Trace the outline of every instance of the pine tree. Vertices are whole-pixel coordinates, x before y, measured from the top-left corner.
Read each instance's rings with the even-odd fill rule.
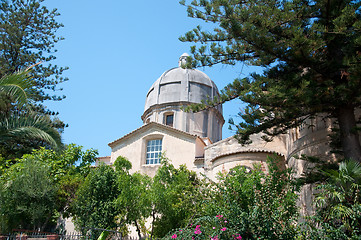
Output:
[[[338,131],[343,157],[361,161],[361,151],[355,110],[360,108],[361,78],[361,0],[355,0],[247,0],[195,0],[190,3],[184,1],[180,3],[188,6],[188,16],[218,25],[211,31],[203,31],[200,26],[182,36],[180,40],[199,44],[190,48],[194,57],[193,66],[211,66],[218,63],[233,65],[239,62],[263,67],[263,73],[253,73],[249,77],[235,80],[224,88],[219,99],[214,99],[206,104],[192,107],[196,111],[237,98],[248,104],[244,112],[239,114],[244,120],[236,125],[238,139],[243,143],[247,143],[251,134],[262,132],[266,134],[265,140],[269,140],[273,137],[299,125],[306,120],[323,114],[335,120],[339,127]]]

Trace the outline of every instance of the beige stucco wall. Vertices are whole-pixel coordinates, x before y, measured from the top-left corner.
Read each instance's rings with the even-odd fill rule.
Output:
[[[195,157],[197,157],[195,158],[204,157],[204,149],[206,145],[206,144],[201,138],[197,138],[196,140],[195,153]]]
[[[112,145],[111,160],[112,164],[120,156],[125,157],[132,162],[132,168],[130,172],[133,173],[138,171],[141,173],[146,174],[152,177],[154,176],[156,171],[160,165],[156,164],[149,165],[145,164],[146,158],[146,144],[148,140],[155,139],[162,139],[162,151],[175,167],[178,167],[182,164],[186,165],[188,169],[192,169],[195,167],[194,162],[196,154],[196,141],[197,137],[175,131],[170,131],[169,128],[163,128],[156,125],[152,127],[143,129],[123,139],[113,147]]]
[[[336,156],[331,153],[331,149],[329,146],[330,140],[328,136],[331,132],[332,124],[332,120],[328,118],[324,120],[322,116],[321,116],[314,119],[308,119],[302,124],[298,127],[289,131],[289,136],[287,140],[287,161],[290,167],[297,171],[297,176],[300,176],[303,170],[303,165],[306,163],[296,158],[302,155],[322,157],[327,159],[334,160]]]
[[[60,216],[57,221],[57,228],[61,228],[67,232],[65,233],[69,235],[72,234],[77,234],[79,233],[75,227],[74,222],[72,217],[66,218],[62,218],[64,217]]]
[[[102,163],[106,165],[111,165],[110,159],[111,160],[110,156],[105,156],[107,157],[101,157],[97,158],[96,163],[95,161],[95,166],[100,166],[98,165]]]
[[[302,177],[305,171],[314,167],[314,164],[300,159],[302,155],[318,157],[332,161],[336,160],[336,155],[331,153],[331,149],[329,145],[330,141],[329,135],[333,124],[333,120],[322,115],[321,115],[313,119],[308,119],[298,127],[290,130],[289,131],[287,142],[287,158],[286,160],[288,167],[292,169],[295,178]],[[298,205],[299,207],[301,216],[307,216],[313,214],[314,188],[310,183],[302,186],[299,193]]]
[[[205,148],[205,157],[207,162],[221,155],[243,151],[241,152],[250,151],[258,151],[258,150],[274,152],[282,155],[286,155],[287,151],[286,146],[286,136],[282,135],[274,138],[273,142],[266,142],[261,139],[261,134],[255,134],[250,137],[252,144],[246,145],[239,144],[237,140],[233,136],[220,141],[210,145]]]

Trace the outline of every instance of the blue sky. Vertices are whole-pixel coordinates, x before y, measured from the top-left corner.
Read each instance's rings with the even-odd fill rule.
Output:
[[[70,67],[64,74],[70,80],[58,86],[64,90],[58,94],[67,96],[63,101],[46,103],[49,109],[60,112],[59,118],[70,125],[63,134],[63,139],[66,144],[73,143],[84,146],[84,149],[94,148],[99,150],[99,156],[111,155],[108,143],[143,125],[140,117],[144,110],[145,96],[151,85],[164,71],[177,66],[178,59],[181,54],[189,51],[191,44],[179,42],[178,37],[199,25],[205,25],[201,21],[187,17],[186,8],[180,5],[177,0],[157,0],[149,1],[145,0],[133,1],[109,0],[98,1],[90,0],[45,0],[45,5],[50,9],[57,8],[60,15],[57,20],[65,25],[57,34],[66,38],[56,45],[57,53],[57,60],[52,63]],[[236,66],[220,66],[199,69],[207,74],[217,85],[219,90],[235,78],[248,76],[249,68],[240,64]],[[241,106],[240,101],[224,104],[224,116],[226,123],[223,128],[223,139],[234,134],[228,128],[227,122],[229,118],[236,115]]]

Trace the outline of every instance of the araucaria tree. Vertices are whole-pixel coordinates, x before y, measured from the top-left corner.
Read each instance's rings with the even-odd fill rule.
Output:
[[[47,90],[56,90],[56,85],[66,80],[61,76],[65,68],[50,64],[48,63],[57,58],[52,54],[55,52],[54,45],[63,38],[56,35],[57,30],[64,26],[55,19],[59,14],[56,9],[49,10],[41,3],[45,0],[8,0],[0,2],[0,77],[29,67],[37,63],[42,62],[42,64],[37,65],[31,73],[36,83],[36,89],[34,89],[35,99],[38,103],[47,100],[59,100],[63,98],[58,96],[51,96]]]
[[[189,16],[213,23],[219,26],[212,31],[203,31],[198,27],[184,35],[181,40],[201,44],[191,48],[195,60],[192,65],[210,66],[218,63],[234,65],[238,62],[264,67],[263,74],[253,74],[243,79],[237,79],[223,90],[220,98],[208,103],[212,105],[238,98],[248,104],[244,112],[239,114],[244,120],[236,126],[239,140],[244,143],[249,141],[249,135],[263,131],[269,139],[299,125],[306,119],[323,114],[335,120],[339,127],[338,132],[343,157],[361,161],[361,149],[357,124],[358,120],[355,111],[360,108],[361,78],[361,0],[262,0],[258,1],[250,0],[195,0],[188,4],[184,1],[180,3],[187,4]],[[199,106],[192,110],[199,110],[208,106]]]

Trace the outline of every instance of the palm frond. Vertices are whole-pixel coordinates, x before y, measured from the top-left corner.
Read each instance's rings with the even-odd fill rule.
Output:
[[[338,204],[338,205],[332,207],[330,212],[331,218],[342,219],[344,219],[350,217],[353,213],[352,209],[342,204]]]
[[[340,170],[340,174],[345,175],[343,176],[348,176],[353,179],[356,179],[361,177],[361,166],[359,162],[353,161],[348,160],[341,163],[339,168]]]
[[[61,137],[59,133],[52,125],[49,117],[32,113],[27,114],[23,114],[13,115],[7,117],[3,117],[0,122],[0,142],[5,142],[11,138],[36,139],[43,141],[55,148],[61,147]]]
[[[29,91],[34,86],[33,81],[31,77],[29,75],[29,70],[25,70],[27,71],[21,71],[8,75],[6,75],[0,79],[0,92],[1,92],[11,97],[15,102],[18,106],[22,106],[27,103],[28,95]]]

